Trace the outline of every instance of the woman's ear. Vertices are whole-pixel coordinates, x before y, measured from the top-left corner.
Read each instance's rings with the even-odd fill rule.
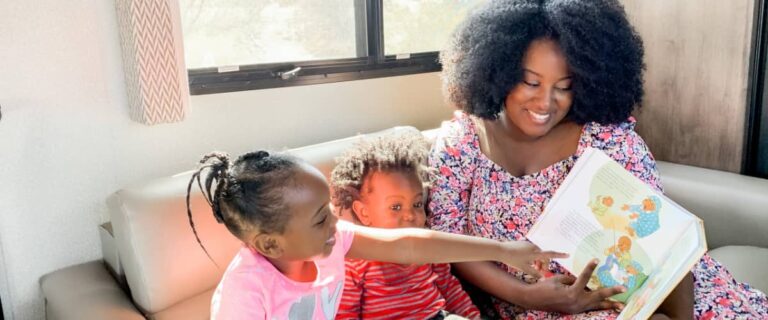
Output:
[[[284,251],[280,239],[276,236],[268,234],[260,234],[255,236],[252,242],[251,246],[260,253],[265,256],[275,259],[279,258],[283,255]]]
[[[352,204],[352,212],[362,224],[366,226],[370,226],[371,224],[371,220],[367,209],[365,205],[362,201],[358,200],[354,200]]]

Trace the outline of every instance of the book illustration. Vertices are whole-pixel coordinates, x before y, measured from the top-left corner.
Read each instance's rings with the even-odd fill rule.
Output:
[[[606,229],[611,229],[620,232],[627,232],[630,227],[630,220],[627,214],[616,212],[613,207],[614,202],[613,197],[605,195],[597,195],[588,205],[598,222]]]
[[[652,294],[658,287],[659,277],[650,277],[646,285],[637,291],[638,297],[627,304],[623,310],[623,314],[628,318],[632,318],[645,306]]]
[[[628,231],[631,235],[643,238],[652,234],[660,228],[659,219],[659,214],[662,204],[658,196],[652,195],[642,200],[642,205],[624,205],[622,208],[623,211],[630,211],[630,220],[631,220]]]
[[[624,303],[644,282],[648,278],[647,271],[652,265],[648,256],[641,246],[633,245],[633,240],[625,234],[618,237],[617,241],[613,240],[616,236],[613,230],[599,230],[583,239],[577,248],[574,258],[574,267],[578,270],[583,269],[590,260],[598,258],[599,263],[588,284],[591,289],[602,287],[624,286],[628,291],[610,298]]]
[[[593,200],[588,203],[588,206],[599,223],[606,229],[611,229],[623,233],[627,233],[633,238],[638,237],[643,238],[652,234],[660,228],[659,218],[659,214],[662,204],[661,200],[655,195],[648,196],[642,200],[641,204],[637,205],[623,204],[618,212],[614,209],[613,205],[615,201],[613,197],[609,195],[596,195]]]
[[[569,253],[570,257],[554,260],[571,273],[579,274],[591,260],[598,260],[597,266],[586,285],[591,289],[621,285],[627,288],[627,292],[610,298],[625,303],[626,307],[617,319],[647,319],[707,250],[702,221],[628,171],[624,164],[618,163],[598,149],[587,148],[574,165],[545,208],[539,219],[525,236],[543,250],[551,250]]]

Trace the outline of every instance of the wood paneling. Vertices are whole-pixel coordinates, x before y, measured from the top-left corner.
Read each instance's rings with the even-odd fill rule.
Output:
[[[647,142],[657,159],[679,163],[737,172],[741,169],[746,111],[746,96],[754,3],[750,0],[622,0],[630,20],[644,40],[647,70],[645,76],[645,96],[642,109],[637,113],[639,132]]]

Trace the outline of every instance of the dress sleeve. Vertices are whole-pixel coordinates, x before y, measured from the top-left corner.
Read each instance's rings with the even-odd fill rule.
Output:
[[[430,189],[428,206],[429,212],[428,223],[433,230],[463,234],[467,234],[467,210],[472,183],[472,174],[475,168],[475,161],[479,152],[479,148],[473,132],[469,131],[471,120],[466,116],[457,114],[456,118],[443,124],[429,155],[428,162],[434,173]]]
[[[456,314],[469,319],[478,319],[480,316],[480,311],[473,303],[466,292],[464,291],[457,278],[450,273],[450,264],[432,264],[433,271],[437,276],[436,284],[440,292],[446,301],[446,311]]]
[[[602,150],[616,161],[624,166],[624,168],[653,188],[658,191],[663,192],[663,188],[655,160],[647,145],[639,134],[634,129],[636,122],[634,118],[630,118],[627,122],[615,125],[603,126],[596,126],[593,133],[593,146]]]
[[[338,312],[335,319],[340,320],[362,319],[362,299],[363,291],[361,279],[361,268],[365,261],[354,259],[347,259],[345,262],[345,277],[344,288]]]

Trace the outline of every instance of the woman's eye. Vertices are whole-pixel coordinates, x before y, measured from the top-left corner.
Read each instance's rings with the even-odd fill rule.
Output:
[[[327,214],[323,219],[316,224],[317,225],[319,226],[324,224],[327,220],[328,218]]]
[[[539,83],[526,81],[524,81],[522,82],[528,86],[532,87],[536,87],[539,86]]]
[[[568,87],[555,87],[557,90],[562,91],[569,91],[571,90],[571,86],[566,86]]]
[[[414,208],[422,208],[423,206],[423,202],[420,201],[413,204]]]
[[[400,211],[402,207],[400,204],[395,204],[397,205],[393,205],[389,208],[392,210],[396,211]]]

